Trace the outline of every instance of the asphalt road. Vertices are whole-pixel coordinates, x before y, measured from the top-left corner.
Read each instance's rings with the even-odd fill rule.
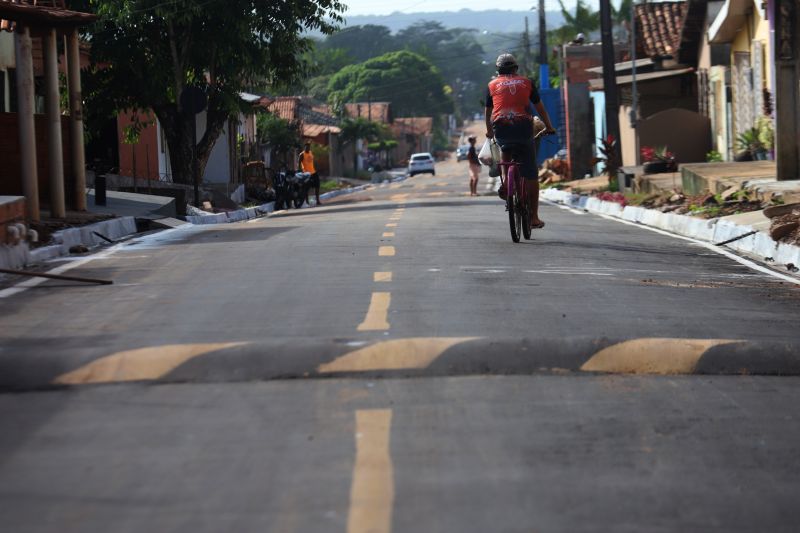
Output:
[[[51,281],[0,297],[0,515],[8,531],[272,531],[279,532],[794,531],[800,517],[794,498],[800,488],[797,356],[800,289],[688,241],[545,204],[540,215],[548,224],[529,241],[512,244],[502,203],[493,195],[469,198],[466,163],[438,165],[437,176],[419,176],[339,198],[322,207],[278,213],[252,222],[166,231],[122,244],[71,270],[69,274],[114,279],[110,287]]]

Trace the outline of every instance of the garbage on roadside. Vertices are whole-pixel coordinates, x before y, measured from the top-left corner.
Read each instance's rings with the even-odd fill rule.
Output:
[[[549,158],[542,163],[542,167],[539,172],[539,182],[543,185],[547,185],[559,183],[567,181],[568,165],[567,161],[556,158]]]
[[[800,203],[794,203],[790,204],[772,206],[764,210],[764,215],[771,219],[771,224],[769,232],[771,237],[776,241],[797,245],[800,245]]]

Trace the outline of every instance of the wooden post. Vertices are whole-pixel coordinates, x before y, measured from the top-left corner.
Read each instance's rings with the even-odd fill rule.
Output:
[[[23,192],[26,198],[27,216],[32,221],[40,221],[40,209],[39,205],[34,112],[34,84],[32,50],[32,45],[29,27],[18,25],[15,34],[16,79],[18,98],[18,114],[21,167],[23,182]]]
[[[68,47],[67,54],[69,90],[70,116],[71,157],[73,174],[75,181],[75,209],[79,211],[86,211],[86,184],[82,104],[79,42],[77,29],[72,29],[68,36]]]
[[[44,56],[45,92],[46,115],[48,139],[49,194],[51,215],[54,218],[66,218],[66,213],[64,183],[63,148],[61,126],[60,96],[58,70],[57,38],[55,29],[48,29],[43,33],[42,41]]]
[[[776,24],[774,57],[776,68],[775,108],[776,126],[775,138],[776,144],[777,180],[800,179],[800,128],[798,124],[800,117],[798,90],[800,82],[800,23],[799,9],[795,0],[776,0],[775,19]]]

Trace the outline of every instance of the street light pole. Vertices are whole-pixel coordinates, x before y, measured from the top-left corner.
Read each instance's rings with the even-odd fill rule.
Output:
[[[540,78],[539,76],[541,90],[550,86],[549,77],[546,30],[545,7],[544,0],[539,0],[538,4],[539,26],[539,52]]]
[[[600,0],[600,13],[603,67],[603,78],[606,114],[606,134],[616,140],[613,149],[613,156],[616,162],[621,165],[619,110],[615,65],[614,48],[612,30],[610,0]]]
[[[635,147],[635,163],[637,166],[640,162],[640,153],[639,138],[637,129],[638,125],[638,99],[636,73],[637,75],[636,62],[637,58],[636,51],[636,27],[635,0],[631,4],[631,10],[630,14],[631,20],[631,34],[630,39],[631,45],[632,87],[632,102],[630,114],[630,119],[631,127],[634,131]]]

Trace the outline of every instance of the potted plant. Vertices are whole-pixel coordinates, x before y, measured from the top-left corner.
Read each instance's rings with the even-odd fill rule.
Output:
[[[599,149],[602,156],[595,159],[599,163],[603,163],[602,173],[608,177],[609,189],[614,189],[620,186],[616,183],[618,171],[621,165],[616,152],[617,141],[614,136],[609,135],[605,138],[599,138],[601,145]]]
[[[758,132],[758,139],[763,149],[757,155],[756,159],[766,160],[767,159],[774,159],[774,148],[775,138],[774,125],[770,116],[762,115],[756,120],[756,128]]]
[[[750,128],[737,136],[736,141],[736,148],[741,151],[735,157],[735,161],[752,161],[757,159],[766,153],[764,146],[759,138],[759,132],[757,128]]]
[[[643,162],[643,170],[644,174],[652,174],[673,172],[677,172],[677,162],[673,153],[669,151],[666,146],[655,148],[646,146],[641,148],[641,158]]]

